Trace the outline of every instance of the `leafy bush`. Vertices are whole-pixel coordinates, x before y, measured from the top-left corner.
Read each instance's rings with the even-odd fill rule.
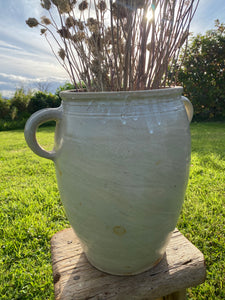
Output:
[[[25,126],[25,122],[26,124],[27,119],[15,120],[6,120],[0,119],[0,131],[6,131],[18,129],[23,129]]]
[[[215,29],[209,31],[204,35],[198,35],[192,38],[192,41],[187,50],[187,54],[183,62],[183,67],[178,77],[180,82],[184,86],[184,91],[187,96],[192,102],[194,107],[196,120],[210,120],[214,119],[221,120],[225,119],[225,43],[225,24],[221,23],[217,20],[215,23]]]
[[[23,119],[29,117],[29,114],[27,110],[28,104],[32,95],[32,91],[28,91],[27,94],[23,88],[19,88],[21,89],[17,89],[13,97],[10,102],[11,115],[11,119],[14,120]]]
[[[34,96],[32,96],[28,105],[28,112],[31,114],[41,109],[48,108],[52,107],[52,108],[60,106],[61,101],[57,95],[53,95],[50,93],[47,94],[39,91],[34,94]]]
[[[66,83],[58,88],[57,89],[55,94],[61,99],[60,95],[58,94],[62,91],[69,90],[71,90],[75,89],[75,85],[70,83],[71,82],[66,82]]]
[[[3,118],[4,120],[7,119],[11,119],[10,112],[11,111],[10,108],[10,100],[9,100],[2,98],[1,93],[0,95],[0,117],[1,121]]]

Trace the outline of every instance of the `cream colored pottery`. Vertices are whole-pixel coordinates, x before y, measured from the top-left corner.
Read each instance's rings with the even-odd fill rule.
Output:
[[[126,92],[79,93],[73,91],[67,91],[61,92],[62,104],[59,108],[41,110],[32,115],[27,122],[25,129],[25,137],[28,144],[33,151],[40,156],[54,160],[59,190],[66,213],[73,228],[80,240],[86,255],[91,264],[97,268],[108,273],[120,275],[128,275],[140,273],[152,267],[162,258],[171,235],[176,225],[183,201],[189,173],[190,153],[190,138],[189,123],[192,119],[193,111],[192,106],[188,99],[182,96],[182,87],[157,90]],[[49,120],[56,120],[55,143],[54,149],[49,152],[41,148],[36,139],[35,135],[38,125]]]

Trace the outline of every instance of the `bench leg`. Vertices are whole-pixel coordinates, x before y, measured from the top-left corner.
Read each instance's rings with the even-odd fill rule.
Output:
[[[186,289],[180,291],[178,291],[171,294],[163,297],[163,300],[185,300],[186,298]]]
[[[186,289],[183,290],[179,291],[178,291],[171,294],[158,299],[156,300],[186,300]]]

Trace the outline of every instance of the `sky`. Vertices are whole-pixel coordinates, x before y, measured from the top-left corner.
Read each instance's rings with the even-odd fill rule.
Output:
[[[54,93],[56,88],[69,80],[68,76],[64,69],[58,63],[44,37],[40,36],[39,29],[31,29],[24,22],[30,17],[35,17],[38,19],[45,14],[40,4],[40,0],[0,0],[0,92],[3,97],[11,97],[16,89],[23,87],[25,90],[32,89],[42,86],[48,83],[49,87],[49,91]],[[208,30],[214,28],[214,21],[217,19],[225,23],[225,0],[201,0],[191,26],[191,31],[195,34],[199,33],[203,34]]]

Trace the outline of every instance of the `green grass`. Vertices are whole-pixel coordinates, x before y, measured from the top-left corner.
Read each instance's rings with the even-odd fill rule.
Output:
[[[59,199],[53,163],[48,160],[40,158],[31,152],[25,143],[22,130],[13,130],[15,131],[0,132],[0,272],[0,299],[54,299],[51,263],[50,240],[54,233],[69,226]],[[188,299],[225,299],[225,289],[224,285],[225,271],[225,239],[224,235],[225,207],[225,123],[195,123],[191,125],[192,137],[192,158],[189,184],[184,205],[179,219],[178,226],[182,233],[204,253],[207,267],[207,278],[205,283],[195,288],[188,289]],[[49,149],[51,147],[54,133],[52,127],[45,127],[40,130],[38,137],[42,145]]]
[[[55,176],[53,163],[49,160],[43,159],[33,154],[27,146],[24,139],[22,130],[0,132],[0,185],[1,189],[0,198],[0,286],[0,299],[53,299],[53,289],[51,263],[50,248],[50,239],[54,233],[68,226],[60,201]],[[53,128],[44,128],[38,135],[42,145],[46,147],[52,143],[53,133]]]
[[[189,299],[225,299],[225,123],[195,123],[191,125],[192,141],[192,155],[189,182],[183,209],[178,223],[178,227],[183,234],[195,245],[202,251],[205,257],[207,269],[207,277],[205,283],[195,288],[188,290]]]

